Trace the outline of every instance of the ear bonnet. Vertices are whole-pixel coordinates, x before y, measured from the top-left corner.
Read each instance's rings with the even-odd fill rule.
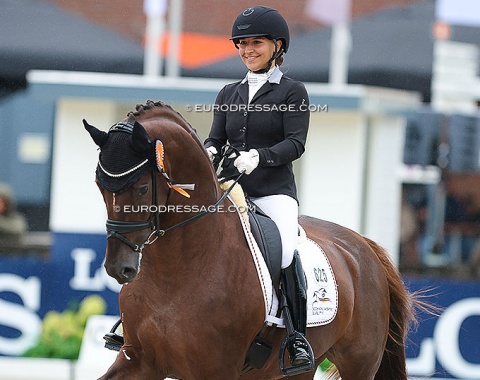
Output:
[[[110,128],[108,133],[101,131],[90,125],[84,120],[85,127],[95,142],[100,147],[100,152],[96,175],[99,182],[102,187],[111,192],[120,193],[137,181],[147,172],[152,169],[152,162],[155,162],[154,157],[153,146],[147,133],[140,123],[122,122],[117,123]]]

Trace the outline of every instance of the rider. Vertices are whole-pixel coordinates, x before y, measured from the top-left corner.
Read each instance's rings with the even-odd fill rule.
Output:
[[[228,143],[240,152],[233,164],[239,171],[246,174],[239,181],[249,198],[278,225],[282,242],[282,264],[281,287],[286,297],[295,330],[304,336],[306,331],[306,287],[304,274],[296,248],[298,231],[298,202],[292,162],[304,153],[309,123],[309,99],[304,85],[284,75],[279,67],[283,61],[283,55],[288,51],[290,38],[287,23],[277,10],[263,6],[254,6],[240,13],[233,24],[231,39],[248,71],[244,79],[224,87],[217,96],[212,128],[204,144],[212,162],[218,162],[221,148]],[[307,339],[295,339],[288,347],[292,368],[312,364]]]

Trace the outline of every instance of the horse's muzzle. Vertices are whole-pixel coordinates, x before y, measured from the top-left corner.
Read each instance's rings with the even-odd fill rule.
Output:
[[[135,279],[139,271],[139,262],[132,260],[122,260],[116,259],[115,262],[111,263],[107,254],[107,259],[105,262],[104,266],[108,275],[115,279],[119,284],[123,284],[131,282]],[[129,254],[133,256],[132,252]]]
[[[125,234],[153,228],[153,223],[151,217],[147,221],[141,222],[133,222],[108,219],[106,223],[108,245],[107,250],[106,260],[104,265],[108,275],[116,279],[119,284],[124,284],[133,281],[139,272],[142,253],[145,244],[152,244],[149,240],[153,233],[151,233],[145,238],[141,244],[135,243],[124,236]],[[110,249],[113,255],[109,254]],[[122,243],[119,246],[118,242]],[[112,240],[110,238],[117,238]]]
[[[138,272],[134,267],[130,266],[123,266],[113,271],[110,270],[105,266],[107,273],[112,277],[116,279],[119,284],[123,284],[131,282],[134,280]]]

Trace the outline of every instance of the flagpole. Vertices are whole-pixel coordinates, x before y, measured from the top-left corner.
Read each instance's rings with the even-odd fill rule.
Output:
[[[181,36],[183,13],[183,0],[171,0],[170,4],[171,3],[169,11],[169,49],[167,61],[166,71],[166,75],[170,77],[177,77],[180,75],[179,56],[180,47],[181,41],[180,36]]]
[[[350,30],[351,18],[351,0],[307,0],[305,7],[305,13],[308,17],[317,21],[325,25],[330,25],[332,29],[330,52],[329,71],[329,83],[333,85],[345,85],[348,81],[349,56],[351,48],[351,34]]]
[[[329,74],[329,83],[333,85],[344,85],[348,83],[349,56],[351,48],[351,43],[350,22],[348,21],[336,23],[332,26],[331,49],[330,53]]]
[[[329,76],[329,83],[333,85],[344,85],[348,83],[349,56],[351,49],[351,33],[350,29],[351,11],[351,0],[346,0],[347,13],[347,17],[341,21],[335,22],[332,26],[331,49],[330,53]]]
[[[159,51],[161,41],[165,28],[165,22],[164,18],[166,11],[166,0],[144,0],[144,10],[146,17],[145,47],[144,52],[144,67],[143,71],[144,75],[156,77],[162,75],[163,67],[162,57]]]

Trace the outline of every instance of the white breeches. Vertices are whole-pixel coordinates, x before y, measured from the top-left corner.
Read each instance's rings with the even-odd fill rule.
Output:
[[[288,267],[292,261],[294,252],[297,246],[298,232],[298,205],[295,199],[286,195],[272,195],[268,196],[250,199],[275,222],[279,230],[282,242],[282,268]]]

